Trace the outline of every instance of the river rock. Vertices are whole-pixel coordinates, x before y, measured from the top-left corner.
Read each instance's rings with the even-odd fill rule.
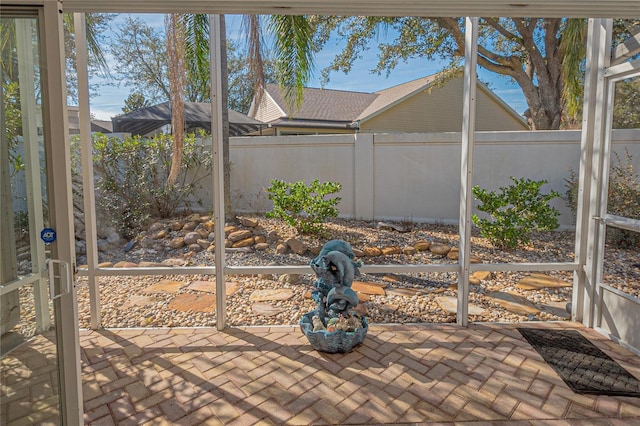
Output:
[[[232,232],[228,235],[228,239],[234,243],[241,240],[245,240],[249,238],[253,235],[252,231],[244,229],[244,230],[240,229],[242,230],[237,230]]]
[[[187,245],[195,244],[201,237],[201,235],[197,232],[188,232],[184,237],[184,243]]]
[[[305,254],[308,249],[308,245],[305,243],[295,238],[292,238],[288,240],[287,239],[286,243],[289,248],[295,253],[299,255],[301,255]]]

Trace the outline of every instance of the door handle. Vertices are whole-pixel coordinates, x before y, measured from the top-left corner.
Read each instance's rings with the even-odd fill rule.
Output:
[[[70,293],[71,289],[71,272],[69,263],[60,260],[50,259],[47,262],[49,277],[49,283],[50,295],[51,301]],[[60,293],[56,294],[55,285],[56,278],[60,280]],[[55,275],[54,263],[58,265],[60,275]]]

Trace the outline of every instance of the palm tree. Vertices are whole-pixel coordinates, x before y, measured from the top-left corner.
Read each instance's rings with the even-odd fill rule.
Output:
[[[275,37],[276,62],[278,81],[283,87],[290,104],[298,106],[302,100],[303,90],[310,78],[313,66],[312,27],[305,16],[286,16],[274,15],[269,17],[269,26]],[[181,15],[180,20],[184,33],[186,62],[185,66],[191,81],[198,81],[204,91],[208,89],[209,63],[208,39],[210,41],[207,15]],[[249,65],[257,99],[260,99],[264,89],[263,47],[261,34],[260,17],[248,15],[246,18],[249,43]],[[223,107],[223,153],[225,186],[224,190],[225,216],[231,220],[235,217],[231,202],[229,146],[229,126],[227,109]],[[222,77],[222,104],[227,105],[228,91],[227,78],[226,36],[224,15],[221,15],[221,29],[222,61],[221,65]],[[174,151],[174,163],[179,163],[181,152],[177,147]],[[172,99],[176,97],[172,93]]]

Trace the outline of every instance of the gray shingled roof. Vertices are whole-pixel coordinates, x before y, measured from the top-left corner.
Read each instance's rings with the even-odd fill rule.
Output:
[[[438,74],[433,74],[376,92],[370,93],[311,88],[305,88],[303,102],[299,109],[294,111],[291,117],[281,117],[270,122],[271,125],[288,126],[339,127],[349,127],[359,121],[368,119],[384,111],[411,96],[432,86],[438,80]],[[283,111],[287,111],[286,104],[282,91],[277,84],[267,84],[266,89],[268,93]],[[516,119],[522,120],[522,117],[494,93],[479,82],[481,87],[485,87],[488,94],[510,111]]]
[[[148,134],[158,129],[163,126],[171,123],[171,114],[169,102],[165,102],[160,104],[148,107],[112,118],[114,132],[123,132],[142,135]],[[189,102],[185,102],[185,120],[187,130],[197,128],[201,128],[208,132],[211,131],[211,103]],[[230,136],[239,136],[257,130],[266,124],[233,110],[229,109],[229,126]]]
[[[373,93],[356,92],[313,88],[305,88],[303,102],[298,110],[293,111],[293,116],[296,120],[317,120],[343,122],[352,122],[356,120],[361,113],[371,105],[378,95]],[[285,112],[290,113],[287,109],[283,93],[279,86],[275,84],[267,84],[266,89],[275,101]]]

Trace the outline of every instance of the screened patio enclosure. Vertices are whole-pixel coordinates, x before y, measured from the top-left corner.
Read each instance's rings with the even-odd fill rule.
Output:
[[[211,126],[214,144],[213,156],[214,170],[214,217],[216,241],[224,240],[224,183],[222,149],[221,88],[219,34],[219,14],[298,14],[404,16],[509,16],[589,18],[589,26],[583,121],[582,126],[578,208],[576,232],[575,261],[557,264],[471,264],[470,257],[473,158],[475,134],[475,99],[477,56],[478,18],[466,18],[464,77],[465,100],[464,104],[460,172],[459,259],[456,265],[365,265],[361,271],[369,273],[388,272],[454,272],[458,274],[457,323],[462,326],[468,325],[469,274],[481,269],[491,271],[546,271],[559,270],[574,271],[572,318],[598,330],[636,350],[640,350],[640,333],[632,326],[640,322],[640,305],[637,299],[612,288],[602,281],[606,228],[616,227],[634,231],[640,230],[640,221],[608,214],[606,192],[611,151],[613,87],[617,81],[640,76],[640,62],[629,59],[639,52],[640,34],[611,52],[612,18],[640,15],[640,1],[541,1],[517,4],[507,1],[417,1],[398,4],[377,1],[325,2],[297,1],[152,1],[111,1],[98,4],[88,1],[70,0],[63,3],[65,13],[75,13],[76,19],[83,19],[83,13],[96,12],[210,13],[211,35],[211,83],[216,102],[212,103]],[[95,232],[95,206],[90,159],[86,154],[83,158],[88,266],[78,274],[88,276],[92,300],[91,323],[94,328],[100,325],[98,277],[119,274],[215,274],[217,286],[217,328],[222,329],[226,327],[224,289],[225,275],[234,274],[283,273],[308,273],[308,267],[290,266],[257,267],[225,265],[224,248],[216,249],[214,267],[136,268],[98,268]],[[89,111],[88,91],[80,92],[80,118],[88,123]],[[85,125],[81,135],[85,153],[90,150],[89,128]],[[87,85],[86,73],[79,71],[79,86]],[[82,69],[84,55],[78,55],[78,63]]]

